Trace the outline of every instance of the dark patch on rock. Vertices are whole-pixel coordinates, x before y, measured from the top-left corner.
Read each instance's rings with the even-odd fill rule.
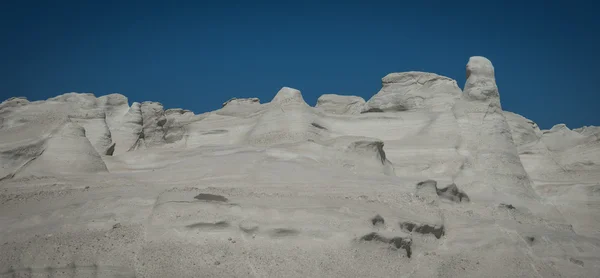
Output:
[[[570,260],[570,262],[578,265],[582,267],[584,266],[584,262],[580,260],[572,258],[568,259]]]
[[[389,244],[396,248],[397,249],[403,249],[407,252],[407,257],[410,258],[412,254],[411,245],[412,245],[412,241],[411,239],[407,239],[400,237],[387,238],[378,234],[379,233],[372,232],[361,237],[360,240],[363,241],[377,241]]]
[[[229,223],[226,221],[220,221],[218,222],[213,223],[207,222],[200,222],[192,224],[186,226],[186,228],[194,229],[196,228],[200,229],[207,228],[225,228],[229,227]]]
[[[114,143],[106,150],[105,155],[110,156],[112,156],[114,152],[116,144],[117,143]]]
[[[275,237],[279,237],[292,236],[298,235],[300,233],[298,230],[286,228],[276,228],[271,231],[271,235]]]
[[[416,226],[416,224],[411,222],[402,222],[404,223],[400,223],[400,227],[403,229],[408,230],[410,232],[414,231],[413,230]]]
[[[437,189],[437,193],[439,197],[447,199],[456,202],[463,202],[461,201],[469,202],[470,200],[468,196],[462,191],[453,183],[444,188],[440,189]]]
[[[501,208],[509,209],[512,210],[516,209],[513,205],[509,204],[500,203],[499,206]]]
[[[253,227],[249,228],[245,227],[239,227],[241,231],[245,232],[243,233],[251,234],[255,233],[260,228],[256,227]]]
[[[329,130],[328,129],[318,124],[313,122],[312,124],[311,122],[311,125],[317,128],[325,130]]]
[[[115,223],[117,224],[114,224],[112,228],[115,229],[121,228],[122,225],[119,223]]]
[[[371,221],[374,226],[378,225],[382,225],[386,222],[385,221],[383,217],[379,215],[377,215],[371,219]]]
[[[209,194],[205,193],[201,193],[196,196],[193,198],[203,201],[213,201],[222,202],[226,202],[229,200],[225,197],[220,195]]]
[[[417,226],[414,231],[423,234],[432,234],[438,239],[445,235],[445,231],[444,226],[431,226],[426,224],[421,226]]]
[[[250,234],[254,234],[259,229],[259,225],[257,223],[250,221],[241,221],[243,222],[239,223],[239,229],[245,233]]]
[[[405,239],[401,237],[395,237],[391,239],[390,238],[390,243],[394,245],[395,248],[399,249],[403,249],[406,251],[408,259],[409,258],[410,258],[412,254],[412,248],[411,250],[412,240],[410,239]]]
[[[442,198],[447,199],[454,202],[469,202],[470,200],[467,194],[461,190],[453,183],[444,188],[437,188],[437,181],[433,180],[426,180],[416,184],[417,194],[423,194],[427,195],[428,190],[431,190],[433,195],[433,189],[438,197]]]
[[[377,108],[371,108],[367,110],[361,112],[361,114],[368,113],[380,113],[385,112],[381,109]]]
[[[434,235],[437,239],[440,239],[444,234],[445,236],[445,229],[443,225],[439,226],[435,225],[423,224],[417,224],[410,222],[402,222],[404,223],[400,223],[400,227],[405,230],[407,230],[410,232],[415,232],[423,234],[430,234]]]
[[[427,180],[417,183],[417,188],[418,188],[426,186],[432,186],[436,188],[437,191],[437,181],[433,180]]]
[[[525,238],[528,243],[529,245],[530,243],[530,245],[534,243],[535,239],[535,237],[531,236],[526,236]]]
[[[220,134],[221,134],[229,132],[227,131],[229,130],[218,129],[216,130],[212,130],[205,132],[202,133],[202,135]]]

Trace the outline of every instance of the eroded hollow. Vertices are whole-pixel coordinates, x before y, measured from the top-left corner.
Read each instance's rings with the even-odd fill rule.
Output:
[[[371,219],[372,224],[375,226],[379,225],[383,225],[385,222],[384,218],[378,214],[379,215],[377,215]]]
[[[310,124],[315,127],[321,129],[326,130],[328,129],[318,124],[313,122],[313,123]]]
[[[456,202],[469,202],[470,200],[466,193],[465,193],[461,190],[453,183],[444,188],[440,189],[437,189],[437,194],[439,197],[447,199]]]
[[[203,201],[210,201],[223,202],[227,202],[228,200],[226,197],[219,195],[205,193],[201,193],[196,196],[193,198]]]
[[[376,241],[386,243],[391,245],[397,249],[404,249],[406,252],[408,258],[410,258],[412,254],[411,244],[412,246],[412,240],[407,238],[397,237],[389,238],[382,236],[375,232],[372,232],[361,237],[360,240],[363,241]]]
[[[200,222],[188,225],[186,225],[186,228],[195,229],[207,229],[217,228],[221,229],[229,227],[229,223],[226,221],[219,221],[214,223],[206,222]]]
[[[276,228],[271,231],[271,236],[276,237],[294,236],[299,234],[301,232],[295,229],[285,228]]]
[[[580,260],[572,258],[569,259],[571,263],[578,265],[582,267],[584,266],[584,262]]]
[[[438,239],[445,235],[445,229],[443,225],[439,226],[435,225],[423,224],[418,224],[411,222],[403,222],[399,224],[401,228],[410,232],[414,232],[422,234],[432,234]]]
[[[371,108],[367,110],[361,112],[361,114],[368,113],[380,113],[385,112],[381,109],[377,108]]]
[[[500,208],[504,208],[507,209],[512,210],[516,209],[513,205],[509,204],[500,203],[499,206]]]

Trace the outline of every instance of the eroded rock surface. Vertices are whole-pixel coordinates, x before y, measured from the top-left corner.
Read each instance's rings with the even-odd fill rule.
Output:
[[[0,276],[15,277],[296,277],[387,277],[396,276],[433,277],[592,277],[600,272],[600,216],[600,127],[570,128],[562,124],[545,131],[523,116],[502,110],[493,64],[485,57],[471,57],[466,68],[467,80],[463,93],[454,80],[433,73],[417,72],[391,73],[382,79],[382,89],[368,101],[356,96],[322,95],[314,108],[308,105],[299,90],[283,86],[270,102],[262,103],[256,98],[230,99],[219,110],[198,114],[179,108],[166,109],[158,102],[132,102],[120,93],[97,97],[92,94],[68,93],[40,102],[15,97],[0,103]]]

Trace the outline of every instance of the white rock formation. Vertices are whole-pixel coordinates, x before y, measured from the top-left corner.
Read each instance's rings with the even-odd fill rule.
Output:
[[[13,98],[0,103],[0,277],[104,277],[127,276],[156,277],[491,277],[593,277],[600,273],[600,127],[585,127],[571,130],[563,124],[546,131],[522,116],[503,110],[492,64],[484,57],[472,57],[467,64],[467,80],[463,93],[454,80],[431,73],[416,72],[392,73],[383,78],[383,88],[368,101],[356,96],[324,95],[310,108],[299,90],[283,87],[270,102],[261,104],[257,98],[231,99],[218,110],[197,115],[186,109],[165,109],[157,102],[131,103],[120,93],[97,97],[91,94],[68,93],[42,102]]]
[[[72,122],[66,122],[62,127],[49,137],[42,152],[37,156],[33,158],[16,173],[15,177],[40,176],[52,175],[81,174],[107,172],[107,167],[100,156],[86,137],[86,132],[84,128]]]
[[[318,98],[316,108],[320,109],[328,113],[337,114],[360,114],[365,108],[366,103],[364,99],[360,97],[354,96],[347,96],[332,94],[325,94]]]
[[[222,115],[232,116],[243,117],[250,115],[260,110],[261,109],[260,100],[256,98],[241,99],[233,98],[224,103],[222,109],[216,111],[215,113]]]
[[[383,88],[367,102],[365,112],[370,111],[375,112],[427,110],[433,112],[446,111],[452,107],[454,103],[461,95],[461,91],[456,82],[452,79],[431,73],[417,72],[390,73],[382,79]]]
[[[471,57],[467,65],[467,79],[462,99],[456,103],[453,108],[462,136],[462,140],[456,151],[464,157],[464,161],[460,171],[456,177],[455,181],[468,191],[474,193],[478,192],[489,194],[487,198],[508,202],[518,202],[513,198],[535,198],[536,196],[531,186],[531,182],[521,162],[508,124],[501,107],[498,89],[495,82],[494,69],[490,61],[483,57]]]

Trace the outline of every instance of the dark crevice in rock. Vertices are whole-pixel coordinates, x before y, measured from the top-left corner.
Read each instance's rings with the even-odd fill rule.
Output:
[[[407,230],[410,232],[415,232],[423,234],[430,234],[434,235],[437,239],[440,239],[444,234],[445,236],[445,229],[443,225],[440,226],[434,225],[423,224],[421,225],[410,222],[402,222],[404,223],[400,223],[400,227],[405,230]]]
[[[407,231],[412,232],[416,226],[416,224],[411,222],[404,222],[399,224],[402,229],[409,230]]]
[[[469,202],[470,200],[468,196],[453,183],[444,188],[436,190],[438,196],[456,202],[463,202],[461,201]]]
[[[203,201],[213,201],[222,202],[226,202],[229,200],[225,197],[220,195],[209,194],[205,193],[201,193],[196,196],[193,198]]]
[[[378,225],[382,225],[386,222],[385,221],[383,217],[379,215],[377,215],[371,219],[371,221],[374,226]]]
[[[256,227],[249,227],[251,228],[245,227],[239,227],[241,231],[245,232],[243,233],[251,234],[255,233],[260,228]]]
[[[534,243],[535,239],[535,237],[531,236],[526,236],[525,238],[528,244],[530,244],[530,245]]]
[[[509,204],[500,203],[499,206],[501,208],[509,209],[512,210],[516,209],[513,205]]]
[[[218,222],[213,223],[205,222],[200,222],[192,224],[186,226],[186,228],[194,229],[195,228],[203,229],[204,228],[225,228],[229,227],[229,223],[225,221],[220,221]]]
[[[385,112],[381,109],[377,108],[371,108],[367,110],[361,112],[361,114],[368,113],[380,113]]]
[[[360,240],[363,241],[377,241],[389,244],[396,248],[397,249],[404,249],[406,252],[408,258],[410,258],[412,254],[411,246],[412,244],[412,240],[410,239],[399,237],[387,238],[378,234],[379,233],[372,232],[361,237]]]
[[[434,185],[432,186],[436,187],[436,191],[437,189],[437,182],[434,180],[428,180],[424,181],[417,183],[417,187],[421,187],[429,185]]]
[[[216,130],[212,130],[205,132],[202,133],[202,135],[220,134],[223,134],[228,132],[228,130],[218,129]]]
[[[292,236],[298,235],[300,233],[299,231],[295,229],[283,228],[276,228],[271,231],[271,235],[275,237],[279,237]]]
[[[459,203],[464,201],[465,202],[469,202],[470,200],[467,194],[461,190],[453,183],[444,188],[438,188],[436,180],[428,180],[420,182],[416,184],[417,190],[422,190],[428,187],[432,188],[431,190],[435,189],[436,194],[440,197],[451,201]]]
[[[106,150],[105,155],[110,156],[112,156],[114,152],[116,144],[117,143],[114,143]]]
[[[313,122],[312,124],[311,122],[311,125],[317,128],[325,130],[329,130],[328,129],[318,124]]]
[[[572,258],[568,259],[570,260],[570,262],[578,265],[582,267],[584,266],[584,262],[580,260]]]

